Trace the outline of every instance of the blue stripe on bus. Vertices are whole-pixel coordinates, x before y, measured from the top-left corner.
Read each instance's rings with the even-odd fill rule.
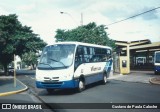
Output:
[[[78,87],[78,80],[70,80],[68,81],[54,82],[44,82],[36,81],[36,84],[37,88],[48,88],[59,89],[72,88]]]
[[[78,79],[76,80],[77,79],[73,80],[66,81],[56,82],[44,82],[36,81],[36,87],[39,88],[46,88],[61,89],[70,88],[74,88],[78,87]],[[91,75],[89,76],[85,76],[85,85],[92,84],[90,83],[96,82],[102,80],[103,80],[103,73],[99,73],[97,74]]]
[[[103,73],[97,73],[99,74],[88,75],[90,76],[85,76],[85,85],[86,85],[99,81],[103,80]]]
[[[160,72],[160,66],[155,66],[155,71]]]

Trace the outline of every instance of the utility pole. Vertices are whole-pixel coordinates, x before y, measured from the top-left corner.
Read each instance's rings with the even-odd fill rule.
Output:
[[[81,21],[80,22],[82,27],[83,25],[83,13],[81,13]]]
[[[14,87],[16,87],[16,57],[14,53]]]

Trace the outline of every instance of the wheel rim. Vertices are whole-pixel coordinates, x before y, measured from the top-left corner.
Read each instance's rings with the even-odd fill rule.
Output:
[[[82,81],[80,81],[79,84],[79,88],[81,91],[84,87],[84,85]]]
[[[104,83],[108,82],[107,81],[107,77],[105,75],[104,77]]]

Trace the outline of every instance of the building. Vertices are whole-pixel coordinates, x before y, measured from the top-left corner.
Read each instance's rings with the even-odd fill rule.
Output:
[[[117,52],[118,56],[122,57],[123,56],[128,56],[127,53],[127,46],[128,44],[129,52],[129,69],[134,70],[153,70],[154,66],[154,52],[156,51],[160,51],[160,42],[153,42],[153,44],[150,40],[146,39],[147,40],[130,41],[132,42],[122,41],[116,41],[117,48]]]

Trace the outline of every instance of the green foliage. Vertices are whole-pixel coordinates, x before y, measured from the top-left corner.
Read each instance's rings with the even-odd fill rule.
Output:
[[[33,67],[36,63],[37,65],[38,54],[37,56],[35,52],[27,52],[29,53],[24,53],[22,56],[22,60],[25,64],[29,65],[33,65]]]
[[[47,43],[43,42],[44,41],[39,38],[37,34],[34,34],[30,27],[26,26],[23,26],[18,19],[17,15],[13,14],[6,16],[4,15],[0,16],[0,64],[1,62],[4,67],[6,72],[7,68],[7,66],[13,59],[14,54],[19,56],[22,57],[22,54],[32,51],[33,52],[37,52],[43,48],[46,44]]]
[[[88,25],[80,26],[78,28],[70,30],[65,31],[65,30],[58,29],[56,32],[57,33],[55,37],[57,42],[60,41],[75,41],[89,43],[101,45],[105,45],[109,46],[113,48],[115,48],[115,42],[111,39],[108,37],[106,30],[105,32],[105,25],[103,25],[97,26],[96,23],[92,22],[94,23],[89,23]]]

